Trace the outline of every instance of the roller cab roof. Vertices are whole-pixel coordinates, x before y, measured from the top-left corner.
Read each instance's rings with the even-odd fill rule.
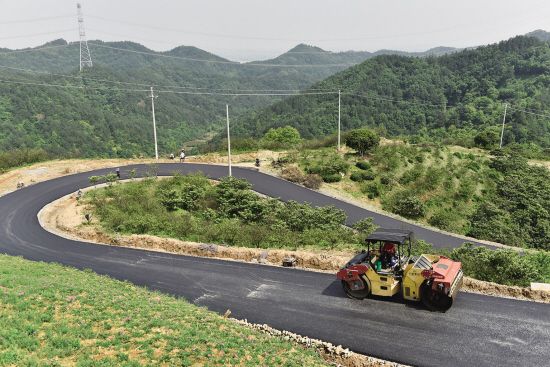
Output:
[[[379,228],[376,230],[366,238],[366,241],[371,242],[383,241],[384,242],[389,242],[397,244],[403,244],[413,237],[413,232],[408,230],[388,229]]]

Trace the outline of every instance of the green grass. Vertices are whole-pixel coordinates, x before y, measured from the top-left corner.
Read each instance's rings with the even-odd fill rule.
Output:
[[[59,265],[27,261],[20,258],[0,255],[0,366],[62,366],[66,365],[87,366],[199,366],[203,365],[216,366],[240,365],[247,366],[269,365],[304,366],[327,365],[320,356],[315,352],[241,326],[214,313],[190,304],[185,301],[87,271],[81,271]]]

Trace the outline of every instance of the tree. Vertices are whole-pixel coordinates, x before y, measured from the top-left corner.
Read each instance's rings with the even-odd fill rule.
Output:
[[[296,128],[289,126],[278,128],[273,128],[269,129],[262,139],[264,144],[268,147],[283,147],[288,148],[293,147],[299,144],[301,140],[300,134]]]
[[[372,150],[379,145],[380,137],[373,131],[369,129],[365,128],[361,128],[348,132],[345,140],[346,145],[351,148],[356,150],[362,157],[368,152]]]
[[[475,135],[474,140],[475,145],[481,148],[488,149],[492,149],[498,146],[500,138],[499,132],[492,128],[488,128]]]

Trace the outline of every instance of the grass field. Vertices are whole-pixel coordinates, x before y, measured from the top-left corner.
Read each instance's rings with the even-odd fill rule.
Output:
[[[0,254],[0,366],[217,366],[281,366],[317,366],[326,365],[323,359],[315,352],[241,326],[214,313],[190,304],[185,301],[87,271],[81,271],[59,265],[33,262]]]

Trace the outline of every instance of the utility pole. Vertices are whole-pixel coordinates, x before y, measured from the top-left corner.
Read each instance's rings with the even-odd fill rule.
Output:
[[[503,136],[505,124],[507,112],[507,108],[508,104],[506,102],[504,105],[504,113],[503,117],[501,133],[500,140],[500,148],[502,148],[503,142]]]
[[[151,94],[150,94],[152,110],[153,128],[154,137],[155,155],[155,159],[157,160],[159,159],[158,154],[157,134],[156,129],[155,109],[154,104],[154,100],[156,97],[154,93],[153,87],[151,85],[150,90]]]
[[[226,103],[226,116],[227,130],[227,134],[228,154],[228,162],[229,176],[232,176],[232,172],[231,155],[231,151],[230,134],[229,115],[228,103],[227,105]]]
[[[77,13],[79,29],[80,45],[80,63],[79,70],[82,71],[84,67],[92,67],[92,60],[85,33],[84,23],[82,9],[80,3],[77,3]]]
[[[338,135],[337,150],[340,151],[341,149],[341,90],[338,90]]]

